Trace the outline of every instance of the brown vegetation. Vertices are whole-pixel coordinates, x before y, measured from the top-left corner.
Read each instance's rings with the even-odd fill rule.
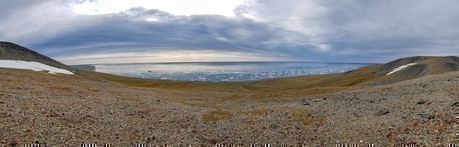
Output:
[[[216,110],[214,111],[213,111],[206,113],[202,115],[202,119],[206,120],[207,121],[214,121],[225,120],[231,118],[232,114],[229,112],[221,110]]]

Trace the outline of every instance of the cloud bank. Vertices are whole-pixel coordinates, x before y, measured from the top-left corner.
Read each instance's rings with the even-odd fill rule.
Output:
[[[189,7],[189,11],[166,12],[176,10],[165,7],[151,8],[151,4],[126,6],[122,8],[114,7],[110,10],[107,1],[92,1],[77,0],[40,1],[24,0],[12,1],[0,0],[1,4],[9,4],[0,6],[0,40],[15,42],[55,58],[65,63],[76,64],[127,62],[207,61],[308,61],[331,62],[385,62],[399,57],[421,55],[459,55],[459,1],[451,0],[441,0],[437,1],[423,0],[416,1],[406,0],[373,1],[355,0],[334,1],[330,0],[247,0],[235,5],[232,16],[226,11],[195,11],[194,9],[202,7],[220,7],[216,4],[208,2],[209,6],[203,6],[206,1]],[[79,8],[89,4],[93,5],[85,13]]]

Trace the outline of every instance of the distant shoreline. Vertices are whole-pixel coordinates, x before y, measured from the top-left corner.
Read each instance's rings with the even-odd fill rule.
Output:
[[[95,72],[96,70],[96,69],[95,65],[70,65],[70,67],[80,70],[88,71],[92,71]]]
[[[93,64],[75,65],[70,65],[73,66],[84,66],[107,65],[117,65],[136,64],[184,64],[203,63],[316,63],[335,64],[357,64],[376,65],[380,65],[384,63],[365,63],[339,62],[315,62],[297,61],[240,61],[228,62],[222,61],[220,62],[150,62],[132,63],[107,63]]]
[[[366,66],[370,64],[344,64],[322,63],[300,62],[207,62],[205,63],[154,63],[121,64],[113,64],[109,65],[105,64],[101,64],[95,65],[98,72],[113,74],[130,77],[153,79],[184,81],[198,81],[221,82],[231,82],[250,81],[275,78],[293,77],[307,75],[318,75],[344,72]]]

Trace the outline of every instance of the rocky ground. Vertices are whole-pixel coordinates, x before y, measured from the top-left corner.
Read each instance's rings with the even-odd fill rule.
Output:
[[[26,143],[38,143],[53,146],[78,146],[82,143],[94,143],[98,144],[109,143],[113,146],[126,146],[138,143],[160,145],[164,144],[175,145],[250,144],[261,144],[267,143],[275,145],[285,144],[289,145],[326,146],[333,146],[337,144],[358,144],[365,146],[370,143],[380,146],[388,146],[411,143],[420,146],[444,146],[450,143],[459,143],[458,137],[454,135],[455,114],[459,109],[459,71],[439,75],[429,76],[385,86],[357,87],[336,93],[275,100],[268,101],[244,99],[226,99],[218,97],[219,92],[169,90],[133,88],[113,83],[93,80],[78,76],[66,75],[53,75],[42,72],[6,69],[0,69],[0,145],[20,145]]]

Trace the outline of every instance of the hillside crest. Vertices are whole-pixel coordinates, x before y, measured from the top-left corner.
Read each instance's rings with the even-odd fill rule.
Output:
[[[42,63],[51,66],[75,72],[75,69],[72,68],[66,65],[51,58],[34,51],[16,44],[15,43],[0,41],[0,60],[15,60],[28,61],[32,61]]]

